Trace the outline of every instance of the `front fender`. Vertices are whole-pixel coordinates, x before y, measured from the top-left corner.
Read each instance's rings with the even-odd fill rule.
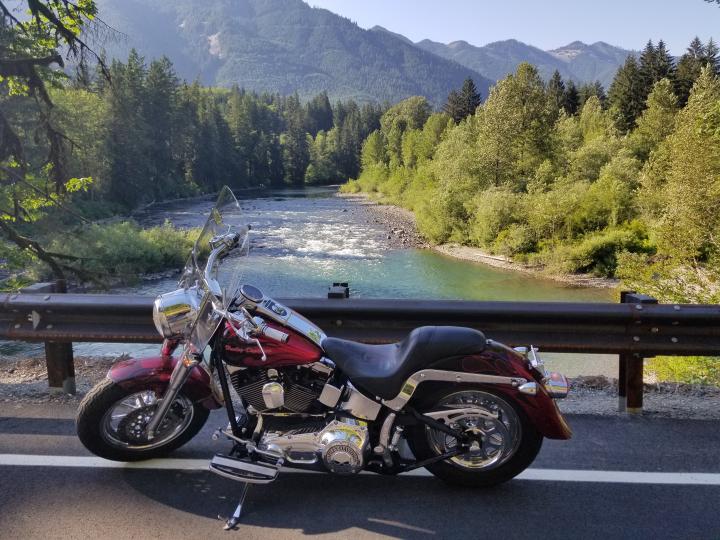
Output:
[[[175,366],[180,359],[169,355],[164,355],[137,359],[122,360],[114,364],[106,376],[123,388],[130,391],[139,391],[143,389],[154,388],[162,393],[168,385],[170,377]],[[218,401],[213,391],[210,377],[206,371],[198,366],[194,366],[181,391],[194,402],[198,403],[208,409],[216,409],[221,407],[222,403]]]
[[[472,373],[480,373],[512,377],[517,377],[532,381],[540,382],[538,375],[531,371],[523,357],[510,349],[499,344],[491,343],[486,350],[479,354],[456,358],[446,359],[432,365],[433,368]],[[514,388],[504,385],[489,385],[487,388],[499,393],[518,406],[543,436],[550,439],[571,439],[572,431],[560,412],[554,399],[550,397],[542,384],[538,384],[538,390],[536,395],[525,394]]]

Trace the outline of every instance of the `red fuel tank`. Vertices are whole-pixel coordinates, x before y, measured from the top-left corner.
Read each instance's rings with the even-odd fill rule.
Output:
[[[259,340],[265,352],[267,359],[263,362],[261,350],[254,344],[243,343],[235,336],[232,330],[226,327],[225,332],[226,339],[224,348],[225,360],[228,364],[245,367],[262,367],[269,368],[309,364],[319,361],[323,356],[323,352],[320,347],[302,334],[294,330],[271,321],[267,321],[268,326],[288,334],[289,338],[285,344],[261,335]]]

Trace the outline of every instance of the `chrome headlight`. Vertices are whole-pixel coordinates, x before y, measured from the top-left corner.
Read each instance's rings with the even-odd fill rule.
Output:
[[[196,287],[181,289],[158,296],[154,302],[153,313],[153,320],[156,328],[161,335],[166,338],[175,338],[184,336],[191,328],[197,317],[202,295]]]

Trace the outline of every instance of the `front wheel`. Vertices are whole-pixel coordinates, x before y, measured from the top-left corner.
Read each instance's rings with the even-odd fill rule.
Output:
[[[77,433],[84,446],[94,454],[107,459],[118,461],[136,461],[162,457],[186,443],[200,431],[209,416],[209,411],[205,408],[179,393],[158,429],[154,438],[149,440],[146,434],[146,428],[157,406],[159,395],[156,388],[126,390],[111,380],[106,379],[93,388],[85,397],[79,407],[76,419]]]
[[[420,413],[438,413],[436,419],[444,421],[454,429],[464,432],[471,440],[469,452],[426,466],[432,474],[450,484],[474,487],[488,487],[510,480],[528,467],[534,460],[541,448],[543,437],[528,420],[522,410],[510,401],[491,391],[471,388],[461,390],[444,388],[420,399],[417,408]],[[417,460],[425,460],[453,450],[457,444],[456,438],[419,423],[408,430],[408,442]]]

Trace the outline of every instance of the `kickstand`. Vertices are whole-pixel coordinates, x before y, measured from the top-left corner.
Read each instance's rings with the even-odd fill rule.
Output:
[[[238,504],[232,516],[227,519],[225,524],[224,530],[232,530],[236,529],[238,523],[239,523],[242,511],[242,508],[248,492],[250,484],[244,481]]]

